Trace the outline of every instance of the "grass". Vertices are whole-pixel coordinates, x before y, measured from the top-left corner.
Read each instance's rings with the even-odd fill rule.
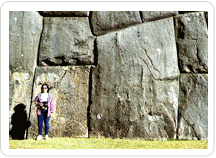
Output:
[[[52,137],[54,138],[49,138],[49,140],[42,140],[38,141],[34,139],[16,140],[9,140],[9,149],[208,149],[208,140],[186,140],[188,141],[182,140],[158,141],[136,140],[122,139],[100,138],[78,138],[60,137]]]

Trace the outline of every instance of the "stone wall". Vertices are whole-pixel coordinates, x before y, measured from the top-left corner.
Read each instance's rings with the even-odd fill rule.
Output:
[[[55,102],[55,112],[51,115],[49,135],[55,137],[101,137],[124,138],[139,138],[151,140],[184,139],[208,139],[208,32],[207,26],[208,16],[207,12],[149,11],[69,11],[62,12],[56,11],[26,12],[14,11],[10,13],[10,66],[9,82],[10,94],[9,102],[10,120],[17,112],[13,109],[21,104],[25,106],[26,119],[31,121],[31,125],[25,128],[27,138],[36,138],[38,132],[36,108],[33,101],[35,97],[40,91],[41,85],[46,82],[51,86],[50,93],[53,97]],[[9,130],[15,126],[11,121]]]

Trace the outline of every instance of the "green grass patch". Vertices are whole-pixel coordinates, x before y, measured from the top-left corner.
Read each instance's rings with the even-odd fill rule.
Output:
[[[59,137],[52,137],[54,138],[49,138],[49,140],[42,140],[38,141],[33,139],[17,140],[9,140],[9,149],[208,149],[208,140],[186,140],[188,141],[183,140],[161,141],[153,140],[155,141],[139,140],[122,139],[100,138],[79,138]]]

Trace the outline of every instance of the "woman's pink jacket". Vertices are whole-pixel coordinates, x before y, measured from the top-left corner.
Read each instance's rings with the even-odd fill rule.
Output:
[[[48,100],[48,117],[50,117],[50,114],[54,112],[55,110],[55,106],[54,101],[50,94],[47,95],[49,95]],[[36,107],[37,105],[42,106],[38,103],[42,102],[40,96],[40,94],[38,94],[35,99],[35,101],[34,99],[35,103]],[[41,115],[41,110],[39,109],[37,109],[37,114],[40,115]]]

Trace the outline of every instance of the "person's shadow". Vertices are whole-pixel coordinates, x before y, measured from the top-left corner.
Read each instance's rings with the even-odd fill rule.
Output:
[[[12,116],[11,125],[12,123],[12,128],[10,132],[9,133],[12,138],[12,139],[16,139],[23,140],[25,136],[25,130],[30,127],[31,124],[30,121],[27,120],[27,114],[25,109],[26,107],[25,105],[21,103],[22,104],[18,104],[14,107],[14,111],[15,111],[13,115]]]

